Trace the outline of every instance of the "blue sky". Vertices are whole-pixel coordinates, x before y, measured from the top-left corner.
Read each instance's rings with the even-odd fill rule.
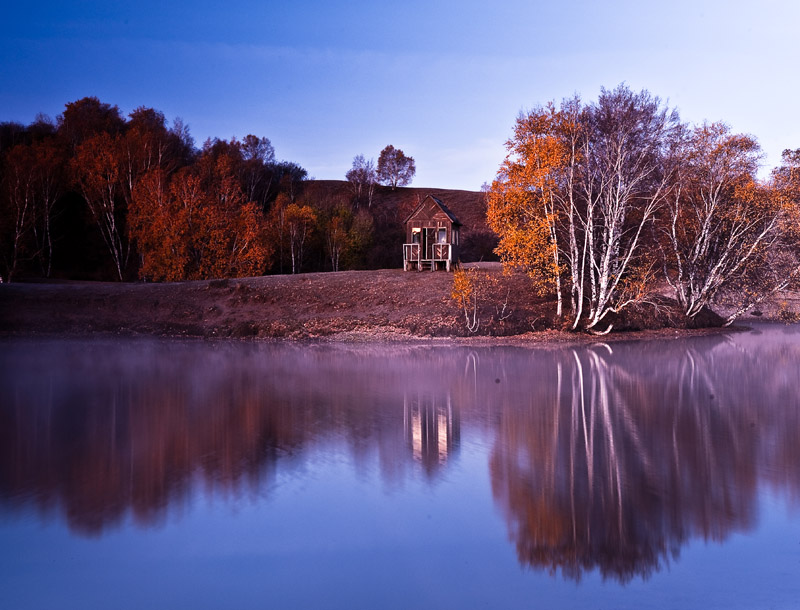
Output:
[[[317,179],[342,179],[357,153],[376,158],[383,147],[391,143],[416,159],[417,173],[413,186],[476,189],[495,174],[518,112],[577,93],[590,102],[603,86],[611,89],[623,81],[633,89],[645,88],[677,107],[685,121],[724,120],[736,131],[755,135],[765,150],[765,169],[778,163],[783,148],[800,148],[799,96],[797,27],[800,22],[800,4],[791,0],[728,1],[678,0],[662,3],[623,0],[556,2],[523,1],[499,2],[497,6],[475,0],[386,2],[297,0],[285,2],[251,0],[129,3],[68,1],[16,3],[5,8],[0,43],[0,121],[32,122],[38,111],[56,117],[67,103],[91,94],[127,113],[143,104],[185,121],[199,145],[208,137],[241,137],[249,133],[270,138],[280,159],[296,161]]]

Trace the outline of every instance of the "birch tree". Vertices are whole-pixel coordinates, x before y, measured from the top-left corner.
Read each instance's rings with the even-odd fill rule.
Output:
[[[312,232],[317,221],[317,216],[313,209],[308,205],[299,205],[296,203],[291,203],[286,207],[285,214],[285,219],[289,241],[292,269],[293,274],[299,273],[302,269],[305,243],[307,239]]]
[[[118,150],[120,146],[120,137],[103,132],[86,140],[77,146],[72,162],[72,166],[78,189],[86,202],[93,218],[99,229],[104,242],[112,258],[118,278],[122,282],[130,251],[130,246],[124,226],[125,209],[121,189],[123,171]]]
[[[28,255],[35,215],[35,156],[31,146],[20,144],[11,149],[4,159],[2,190],[0,194],[0,241],[2,247],[5,281],[12,282],[22,257]]]
[[[588,280],[590,293],[584,327],[594,330],[611,311],[617,313],[630,304],[644,299],[653,281],[655,260],[643,246],[643,242],[655,219],[656,214],[670,193],[672,166],[669,156],[671,145],[680,125],[677,113],[662,106],[661,102],[645,91],[635,94],[621,85],[613,91],[602,90],[599,100],[587,110],[588,133],[583,142],[579,163],[578,198],[583,205],[578,210],[578,224],[585,238],[580,267],[573,264],[573,269],[580,269],[583,285]]]
[[[53,257],[53,244],[52,223],[55,213],[55,206],[65,189],[67,160],[64,152],[53,138],[32,144],[35,157],[35,180],[36,218],[33,228],[37,256],[42,274],[46,277],[50,277],[52,271]]]
[[[354,159],[351,169],[346,172],[346,178],[353,194],[356,207],[360,206],[364,199],[366,199],[368,207],[371,207],[375,189],[378,179],[373,159],[365,160],[364,155],[357,155]]]
[[[773,198],[767,195],[756,181],[760,150],[756,141],[751,137],[732,133],[722,122],[696,126],[687,138],[675,189],[669,201],[667,231],[671,248],[666,276],[675,291],[677,300],[688,317],[695,317],[723,289],[737,278],[741,278],[774,239],[779,226],[780,212]]]
[[[623,85],[612,91],[603,89],[597,102],[585,107],[577,97],[563,102],[560,107],[534,111],[518,118],[514,136],[506,147],[510,150],[489,195],[497,214],[515,217],[516,221],[494,224],[501,238],[501,254],[509,262],[533,243],[530,239],[517,240],[516,231],[524,228],[536,244],[537,257],[548,251],[553,261],[548,263],[556,292],[560,295],[562,272],[570,277],[571,328],[607,333],[613,325],[601,326],[608,316],[645,299],[654,280],[655,258],[642,245],[671,189],[673,141],[680,128],[679,116],[645,91],[635,94]],[[512,253],[503,253],[508,246]]]
[[[754,248],[754,252],[743,267],[723,288],[723,297],[729,306],[735,305],[726,320],[726,325],[730,324],[740,316],[767,299],[787,290],[797,290],[800,286],[800,151],[784,150],[782,158],[784,163],[774,170],[769,181],[752,189],[747,200],[752,209],[749,214],[756,227],[768,232]],[[796,318],[797,312],[787,312],[790,320]]]

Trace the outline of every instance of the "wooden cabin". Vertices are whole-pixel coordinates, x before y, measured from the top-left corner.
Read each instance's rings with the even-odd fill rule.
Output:
[[[459,232],[462,225],[455,216],[441,200],[428,194],[405,221],[406,231],[406,239],[403,248],[404,271],[415,269],[419,271],[426,269],[432,270],[443,269],[450,271],[454,263],[458,261]]]

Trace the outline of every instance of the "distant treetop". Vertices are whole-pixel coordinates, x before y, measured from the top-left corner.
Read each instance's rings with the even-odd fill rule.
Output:
[[[407,156],[400,150],[391,145],[387,145],[381,152],[378,160],[377,169],[378,180],[383,184],[389,186],[394,190],[397,186],[405,186],[411,183],[416,171],[415,164],[413,157]]]

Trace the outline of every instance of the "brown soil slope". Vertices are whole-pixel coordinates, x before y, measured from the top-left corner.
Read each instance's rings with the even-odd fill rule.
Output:
[[[0,334],[74,334],[105,333],[217,337],[264,337],[314,338],[346,333],[409,336],[467,336],[462,312],[450,297],[453,275],[445,272],[404,272],[400,270],[356,271],[161,284],[70,283],[0,284]],[[526,277],[508,278],[510,318],[490,325],[491,311],[485,314],[482,334],[520,334],[544,323],[548,307],[528,292]],[[489,265],[488,273],[499,275],[499,265]]]

